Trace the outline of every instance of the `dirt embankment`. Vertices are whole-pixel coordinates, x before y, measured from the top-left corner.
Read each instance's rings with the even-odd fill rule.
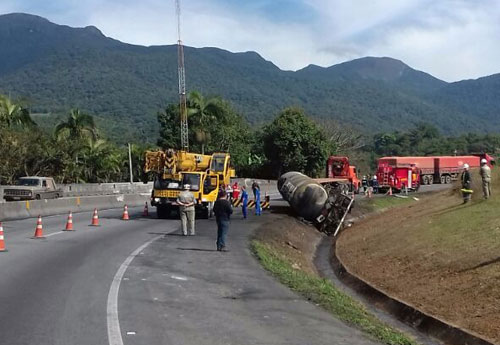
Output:
[[[462,206],[458,186],[452,190],[425,196],[420,201],[393,208],[383,213],[370,216],[343,233],[337,242],[337,254],[348,270],[389,295],[402,300],[427,313],[475,333],[496,343],[500,342],[500,196],[495,196],[487,201],[482,201],[480,185],[476,173],[473,202]],[[493,186],[500,185],[500,174],[495,172]]]
[[[274,248],[278,248],[280,253],[288,258],[293,263],[292,266],[297,269],[300,269],[308,273],[317,274],[313,261],[317,244],[319,243],[323,235],[319,232],[307,225],[294,218],[283,215],[275,219],[264,227],[259,228],[255,234],[255,239],[267,244]]]

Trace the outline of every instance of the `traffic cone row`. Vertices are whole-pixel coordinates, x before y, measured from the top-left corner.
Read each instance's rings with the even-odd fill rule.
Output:
[[[46,239],[43,235],[43,228],[42,219],[41,215],[38,215],[34,236],[33,235],[32,239]],[[0,252],[7,252],[6,248],[5,243],[4,233],[2,224],[0,221]],[[64,231],[75,231],[73,224],[73,218],[71,210],[68,215],[67,222]],[[99,223],[98,211],[96,207],[93,212],[92,218],[90,226],[100,226]],[[124,207],[124,211],[122,216],[122,220],[129,220],[128,206],[126,204]],[[144,218],[149,216],[148,206],[146,201],[143,213]]]

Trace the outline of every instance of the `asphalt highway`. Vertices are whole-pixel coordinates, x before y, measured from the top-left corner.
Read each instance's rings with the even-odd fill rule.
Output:
[[[280,284],[261,268],[248,249],[249,238],[253,229],[274,215],[266,213],[261,217],[253,216],[245,222],[238,213],[232,221],[228,241],[229,253],[215,252],[215,220],[197,220],[197,236],[179,237],[179,221],[140,217],[143,208],[130,209],[131,221],[120,221],[121,209],[99,212],[101,227],[90,227],[91,213],[74,214],[74,232],[61,232],[66,222],[66,215],[43,218],[44,241],[29,238],[34,234],[36,218],[3,223],[8,252],[0,254],[0,344],[17,345],[57,345],[186,344],[372,344],[356,330],[345,325],[314,305],[302,299]]]

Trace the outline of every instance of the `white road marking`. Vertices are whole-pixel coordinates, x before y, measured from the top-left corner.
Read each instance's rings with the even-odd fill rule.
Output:
[[[127,331],[127,335],[136,335],[136,332],[134,331]]]
[[[123,345],[123,341],[120,328],[118,313],[118,295],[121,281],[128,267],[135,257],[149,245],[153,242],[163,237],[165,235],[159,235],[148,241],[141,246],[129,255],[119,268],[114,277],[108,294],[107,305],[107,317],[108,339],[109,345]]]
[[[180,276],[172,275],[171,274],[171,278],[174,279],[185,281],[189,280],[188,279],[188,278]]]
[[[63,231],[60,231],[56,232],[45,235],[45,237],[49,237],[60,234],[64,233]]]

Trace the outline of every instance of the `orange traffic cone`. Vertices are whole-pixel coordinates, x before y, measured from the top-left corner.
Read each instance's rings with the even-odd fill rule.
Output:
[[[143,213],[142,217],[143,215],[143,217],[147,217],[149,216],[148,205],[146,201]]]
[[[129,220],[128,207],[126,204],[124,207],[124,211],[122,216],[122,220]]]
[[[99,224],[99,220],[98,215],[97,208],[95,208],[93,213],[92,220],[90,225],[93,226],[100,226]]]
[[[7,252],[6,248],[5,247],[4,235],[3,230],[2,224],[0,221],[0,252]]]
[[[42,218],[39,214],[37,221],[37,223],[34,236],[33,235],[32,239],[44,239],[43,234]]]
[[[72,212],[70,210],[68,217],[65,229],[62,231],[74,231],[73,224],[72,216]]]

